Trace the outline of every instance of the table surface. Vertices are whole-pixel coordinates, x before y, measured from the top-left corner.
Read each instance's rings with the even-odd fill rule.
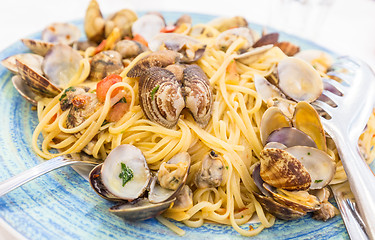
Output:
[[[302,14],[295,13],[291,14],[292,10],[288,12],[283,8],[279,8],[280,4],[293,2],[293,0],[244,0],[240,1],[234,0],[229,1],[197,0],[190,0],[185,2],[173,0],[98,0],[103,14],[114,12],[122,8],[129,8],[141,11],[162,10],[167,11],[194,12],[228,16],[239,15],[245,16],[251,22],[269,26],[307,38],[326,48],[343,55],[349,55],[357,57],[365,61],[375,70],[375,0],[332,0],[332,6],[320,14],[318,19],[309,30],[304,24],[308,19]],[[88,4],[90,0],[69,0],[59,1],[37,0],[30,1],[26,0],[18,0],[16,1],[2,1],[0,9],[0,27],[1,31],[0,44],[0,50],[4,49],[21,38],[33,33],[39,31],[52,22],[65,22],[83,18]],[[11,229],[0,219],[0,239],[18,239],[22,238],[18,233]],[[321,0],[308,0],[312,2],[325,2]],[[287,14],[289,18],[287,22],[285,20]]]

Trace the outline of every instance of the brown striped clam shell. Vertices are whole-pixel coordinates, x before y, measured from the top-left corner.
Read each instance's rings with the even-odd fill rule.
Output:
[[[181,88],[176,78],[173,73],[165,69],[158,67],[151,67],[139,78],[139,98],[141,107],[147,118],[154,122],[158,123],[164,127],[171,128],[176,125],[180,114],[185,105],[184,99],[181,90]]]
[[[213,101],[212,91],[207,77],[203,71],[199,66],[195,65],[188,65],[184,70],[184,83],[183,81],[184,89],[184,94],[185,98],[186,106],[189,109],[197,123],[201,124],[203,127],[207,125],[211,117]]]

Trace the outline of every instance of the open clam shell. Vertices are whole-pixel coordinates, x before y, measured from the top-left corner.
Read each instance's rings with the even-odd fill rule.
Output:
[[[269,99],[278,98],[285,98],[285,96],[276,86],[272,84],[268,81],[262,76],[258,74],[254,74],[254,82],[256,90],[259,95],[266,104]]]
[[[304,212],[296,210],[284,205],[277,202],[271,197],[265,196],[254,192],[253,194],[257,200],[262,206],[265,210],[269,212],[276,217],[280,219],[287,220],[292,220],[297,219],[307,214]]]
[[[42,40],[46,42],[56,43],[60,43],[64,44],[69,45],[79,40],[81,34],[79,28],[72,24],[68,23],[53,23],[44,29],[42,33]]]
[[[159,215],[172,206],[172,205],[175,200],[175,198],[165,202],[159,203],[151,203],[147,198],[143,198],[130,202],[128,202],[117,205],[110,208],[109,211],[127,220],[132,221],[139,221],[148,219]]]
[[[132,145],[124,144],[125,145],[120,145],[111,151],[104,162],[101,167],[100,174],[98,172],[99,167],[94,168],[90,176],[90,182],[92,186],[99,195],[107,199],[110,198],[110,200],[117,199],[127,200],[131,201],[140,197],[146,190],[151,178],[151,174],[143,154],[139,149]],[[100,176],[100,181],[97,180]]]
[[[271,195],[276,201],[294,209],[303,212],[310,212],[318,210],[320,207],[320,203],[317,197],[311,195],[306,191],[301,191],[293,192],[282,190],[276,189],[265,183],[264,184],[264,189],[270,193]]]
[[[299,102],[296,106],[294,113],[293,119],[293,123],[294,127],[300,130],[308,135],[313,139],[317,146],[317,148],[323,151],[327,151],[325,132],[318,113],[311,105],[306,102]]]
[[[242,53],[249,49],[254,43],[254,37],[251,30],[249,28],[245,27],[238,27],[240,28],[235,28],[227,30],[223,32],[216,38],[215,45],[217,48],[225,52],[232,43],[239,38],[243,38],[246,39],[246,43],[239,49],[239,52]]]
[[[57,95],[61,92],[61,89],[53,84],[46,78],[41,74],[40,75],[41,68],[31,67],[29,65],[25,64],[23,60],[19,59],[16,59],[17,70],[20,75],[25,82],[35,94],[36,94],[43,97],[53,97]]]
[[[310,189],[320,189],[324,187],[330,183],[333,178],[336,171],[336,165],[328,154],[321,150],[315,148],[303,146],[293,146],[284,150],[291,154],[299,160],[309,173],[311,177],[311,182]]]
[[[261,120],[260,127],[260,135],[263,146],[267,143],[267,139],[270,134],[275,130],[285,127],[291,127],[291,124],[288,118],[276,107],[269,107],[264,113]]]
[[[288,147],[299,146],[307,146],[316,148],[317,146],[313,139],[309,136],[296,128],[290,127],[284,127],[274,131],[268,136],[267,141],[266,139],[267,144],[271,142],[277,142],[282,144]]]
[[[54,46],[54,43],[44,41],[40,40],[28,39],[21,39],[21,40],[25,46],[27,46],[32,52],[41,56],[45,56],[48,51]]]
[[[242,63],[246,65],[250,65],[256,61],[264,54],[274,46],[271,44],[267,44],[269,45],[264,45],[260,47],[254,48],[250,50],[235,57],[235,59]]]
[[[36,72],[41,75],[43,75],[42,68],[41,68],[43,60],[43,57],[36,54],[30,53],[21,53],[23,54],[19,54],[13,55],[1,61],[2,65],[12,72],[16,74],[18,74],[18,69],[17,67],[16,60],[18,60],[25,64],[31,68]]]
[[[48,52],[45,56],[42,66],[43,71],[46,76],[50,82],[56,86],[60,87],[65,88],[77,72],[79,68],[80,62],[83,58],[78,52],[69,46],[64,44],[55,44]]]
[[[165,23],[163,18],[158,15],[154,14],[146,14],[139,18],[133,23],[132,28],[132,33],[134,37],[137,34],[141,35],[144,39],[148,42],[152,41],[153,37],[158,34],[159,34],[161,30],[165,27]]]
[[[181,152],[172,157],[168,162],[162,164],[157,174],[157,177],[154,177],[151,182],[150,187],[148,198],[151,203],[157,203],[164,202],[176,197],[184,185],[185,185],[190,168],[190,162],[191,162],[189,153],[185,152]],[[171,165],[172,170],[168,170],[165,165]]]
[[[305,190],[309,188],[311,184],[311,178],[309,173],[299,160],[291,154],[285,150],[273,148],[266,148],[261,151],[260,156],[260,175],[263,181],[274,187],[278,188],[282,188],[288,190]]]
[[[157,51],[161,49],[161,47],[165,47],[166,49],[178,52],[182,54],[181,62],[188,63],[196,61],[202,57],[205,51],[206,45],[195,39],[191,37],[185,35],[173,33],[159,33],[152,38],[149,43],[149,48],[153,51]]]
[[[158,123],[164,127],[171,128],[176,125],[181,112],[185,106],[185,102],[178,82],[174,74],[167,70],[157,67],[151,67],[142,75],[139,81],[139,98],[141,107],[147,118],[154,122]]]
[[[309,63],[316,69],[319,71],[323,72],[327,72],[328,68],[333,64],[333,60],[332,56],[331,56],[325,52],[318,50],[311,49],[307,50],[304,50],[299,52],[294,56],[301,59]]]
[[[321,94],[323,90],[323,82],[319,74],[311,65],[304,61],[298,58],[292,57],[287,57],[279,62],[277,67],[278,77],[279,80],[278,85],[282,92],[289,97],[298,102],[301,101],[312,102],[316,100]]]
[[[23,97],[33,105],[37,106],[37,101],[36,99],[38,98],[36,94],[32,91],[30,89],[25,83],[25,81],[18,75],[16,75],[12,77],[12,81],[13,85],[20,95]]]

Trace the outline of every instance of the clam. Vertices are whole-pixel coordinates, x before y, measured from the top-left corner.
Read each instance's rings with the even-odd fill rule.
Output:
[[[80,37],[80,32],[79,28],[72,24],[68,23],[53,23],[43,30],[42,35],[42,41],[53,43],[60,43],[68,45],[72,44],[77,41]]]
[[[336,169],[336,165],[328,154],[321,150],[315,148],[303,146],[296,146],[285,149],[285,151],[291,154],[299,160],[307,170],[311,177],[311,182],[310,189],[320,189],[324,187],[330,183],[334,176]]]
[[[288,190],[305,190],[309,188],[311,184],[311,179],[310,175],[307,170],[298,159],[291,154],[282,149],[270,148],[266,148],[261,151],[260,156],[260,175],[263,181],[274,187],[278,188],[282,188]]]
[[[318,210],[320,207],[320,203],[317,197],[308,193],[307,191],[289,191],[281,189],[276,189],[265,183],[264,184],[264,189],[269,192],[274,200],[287,206],[299,211],[304,212],[312,212]]]
[[[84,22],[84,29],[88,40],[98,43],[99,43],[103,40],[104,36],[104,32],[105,22],[104,20],[98,4],[96,0],[91,0],[88,7],[86,11]]]
[[[182,55],[181,62],[188,63],[196,61],[203,56],[205,51],[206,45],[195,39],[191,37],[185,35],[174,33],[159,33],[154,36],[149,42],[149,47],[152,51],[156,51],[161,50],[164,48],[181,53]]]
[[[159,50],[161,51],[154,52],[148,55],[141,59],[131,68],[127,74],[127,78],[128,77],[134,78],[139,77],[145,73],[149,68],[154,67],[158,67],[162,68],[175,63],[178,63],[182,57],[181,54],[174,51],[168,50]]]
[[[271,34],[266,34],[264,35],[254,43],[252,47],[255,48],[260,47],[266,45],[272,44],[273,45],[277,43],[278,42],[279,34],[277,33],[269,33]]]
[[[285,96],[276,86],[272,84],[259,74],[254,74],[254,82],[256,90],[259,95],[266,104],[269,99],[278,98],[285,98]]]
[[[326,152],[327,150],[325,132],[319,116],[317,112],[311,105],[306,102],[299,102],[296,106],[294,113],[293,119],[293,123],[294,127],[300,130],[308,135],[313,139],[316,144],[318,149]]]
[[[264,45],[260,47],[250,49],[250,50],[235,57],[236,60],[246,65],[250,65],[256,61],[264,54],[274,46],[271,44],[267,44],[269,45]]]
[[[27,46],[32,52],[37,54],[41,56],[45,56],[48,51],[54,46],[54,43],[47,42],[45,41],[29,39],[21,39],[21,40],[25,46]]]
[[[304,50],[296,54],[295,57],[299,58],[309,63],[317,70],[323,72],[327,72],[328,68],[333,64],[333,59],[330,55],[323,51],[310,49],[311,50]]]
[[[291,127],[291,124],[288,118],[276,107],[269,107],[264,113],[261,120],[260,127],[260,137],[263,145],[265,145],[267,141],[268,136],[275,130],[285,127]]]
[[[133,58],[137,56],[143,52],[148,50],[148,48],[146,46],[139,42],[130,40],[122,40],[118,42],[117,42],[114,48],[114,51],[116,51],[120,53],[123,59]]]
[[[184,14],[175,22],[174,26],[177,28],[174,31],[174,32],[179,34],[188,35],[191,29],[192,23],[192,19],[189,14]]]
[[[213,151],[210,152],[210,153],[206,155],[202,161],[201,167],[200,168],[196,174],[195,177],[194,181],[195,185],[199,188],[215,188],[221,185],[222,180],[223,176],[224,166],[222,161],[221,161],[219,156]]]
[[[153,179],[150,185],[150,189],[149,193],[148,198],[151,203],[157,203],[164,202],[177,197],[177,195],[185,184],[186,182],[190,167],[190,157],[189,153],[185,152],[181,152],[172,157],[168,162],[162,163],[157,173],[157,177],[153,178]]]
[[[110,35],[114,28],[116,27],[119,28],[121,40],[125,37],[132,37],[132,27],[133,23],[137,20],[137,16],[135,12],[129,9],[122,9],[111,16],[106,20],[104,29],[104,33],[106,38]]]
[[[211,118],[212,109],[213,101],[212,91],[207,77],[203,71],[199,66],[195,65],[190,65],[185,68],[183,72],[184,76],[183,90],[185,98],[186,106],[192,114],[197,123],[201,124],[204,128],[206,126]]]
[[[280,111],[288,118],[292,120],[295,109],[296,104],[298,104],[295,101],[289,100],[285,98],[280,97],[276,97],[276,98],[269,99],[267,102],[267,106],[270,107],[276,107],[280,109]]]
[[[277,202],[273,197],[273,192],[269,189],[275,189],[270,186],[264,182],[260,175],[260,162],[254,168],[252,173],[252,177],[255,184],[261,192],[263,194],[259,194],[256,192],[252,192],[257,200],[262,206],[266,210],[278,218],[286,220],[290,220],[297,219],[305,215],[306,215],[306,211],[299,209],[295,209],[282,203]]]
[[[137,35],[137,34],[141,36],[148,42],[150,42],[155,35],[159,34],[161,30],[165,27],[165,23],[163,18],[155,14],[146,14],[135,21],[132,26],[132,32],[133,36]]]
[[[306,215],[306,212],[296,210],[290,207],[284,205],[277,202],[271,197],[264,196],[254,192],[255,193],[253,193],[258,202],[261,204],[264,209],[272,214],[276,217],[280,219],[287,220],[292,220],[300,218],[305,215]]]
[[[142,109],[147,118],[154,122],[158,123],[164,127],[171,128],[176,125],[182,110],[185,106],[185,102],[181,90],[181,88],[174,74],[167,70],[157,67],[151,67],[140,77],[139,84],[139,100]]]
[[[91,69],[89,77],[90,80],[95,81],[99,81],[111,74],[119,74],[123,70],[122,57],[120,53],[112,50],[106,50],[108,51],[103,51],[93,56],[91,60]]]
[[[299,52],[300,50],[299,46],[296,45],[290,42],[284,41],[283,42],[279,42],[274,45],[278,47],[288,56],[293,56]]]
[[[155,217],[159,215],[172,206],[175,199],[172,199],[168,201],[159,203],[152,203],[146,198],[142,198],[134,201],[119,204],[110,208],[109,211],[127,220],[132,221],[139,221],[144,220]]]
[[[125,144],[119,146],[112,150],[105,160],[104,163],[97,166],[91,171],[89,177],[91,186],[103,198],[111,200],[127,200],[131,201],[138,198],[144,194],[151,178],[151,174],[145,158],[143,154],[139,149],[132,145]]]
[[[242,53],[248,50],[254,43],[254,37],[251,30],[249,28],[245,27],[238,27],[240,28],[235,28],[227,30],[223,32],[216,38],[215,45],[217,48],[225,52],[232,43],[239,38],[243,38],[247,41],[246,42],[240,49],[237,50],[241,53]]]
[[[59,43],[54,45],[47,53],[45,56],[42,66],[43,71],[45,75],[51,83],[59,87],[66,87],[70,81],[75,75],[79,68],[80,62],[83,58],[78,52],[67,45]]]
[[[43,97],[53,97],[57,95],[61,92],[61,89],[52,83],[46,78],[41,73],[41,66],[37,67],[35,66],[31,66],[25,63],[24,60],[20,59],[16,59],[16,61],[17,71],[22,78],[25,82],[35,94],[36,94]]]
[[[229,17],[231,18],[224,17],[216,18],[212,20],[208,23],[207,24],[215,28],[221,32],[225,31],[229,29],[243,27],[247,27],[248,25],[247,20],[244,18],[240,16],[237,16],[233,17]]]
[[[184,185],[177,195],[173,207],[173,209],[178,209],[182,211],[187,210],[193,206],[193,193],[191,189],[190,189],[188,185]]]
[[[290,127],[284,127],[275,130],[268,136],[267,141],[266,139],[267,144],[271,142],[277,142],[282,144],[286,146],[286,147],[301,146],[307,146],[316,148],[317,146],[313,139],[305,133],[301,131],[296,128]]]
[[[158,177],[152,177],[145,158],[141,151],[133,145],[124,144],[117,147],[109,154],[104,163],[97,166],[89,173],[89,180],[92,187],[102,198],[112,201],[121,201],[121,203],[110,208],[109,211],[119,216],[132,221],[143,220],[157,216],[172,206],[177,196],[181,199],[180,190],[184,187],[190,167],[190,155],[186,152],[179,153],[172,157],[166,164],[176,165],[170,167],[168,174],[163,175],[160,171],[156,175],[162,175],[162,177],[171,178],[169,182],[174,182],[173,177],[181,176],[181,180],[177,185],[176,189],[172,190],[161,187],[158,182]],[[149,188],[148,197],[144,197]]]
[[[2,65],[12,72],[16,74],[18,73],[17,65],[16,64],[16,60],[22,61],[23,63],[27,65],[39,74],[43,76],[43,73],[41,67],[43,61],[43,57],[36,54],[28,53],[24,53],[22,54],[16,54],[2,60]]]
[[[12,81],[13,85],[20,95],[23,97],[33,105],[37,106],[37,95],[26,85],[24,81],[19,75],[16,75],[12,77]]]
[[[323,82],[319,74],[311,65],[304,61],[300,59],[293,57],[289,57],[282,60],[278,63],[277,71],[279,80],[278,85],[282,92],[289,97],[298,102],[301,101],[312,102],[316,100],[321,94],[323,89]]]

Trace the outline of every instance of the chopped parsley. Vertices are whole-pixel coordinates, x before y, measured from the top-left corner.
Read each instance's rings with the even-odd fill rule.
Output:
[[[68,87],[70,88],[65,89],[63,93],[59,99],[60,102],[63,98],[67,97],[66,96],[66,93],[70,91],[73,92],[77,90],[73,87]]]
[[[127,182],[128,182],[134,177],[133,172],[132,170],[123,163],[121,163],[121,173],[119,174],[119,178],[122,179],[122,186],[124,187]]]
[[[101,126],[103,126],[109,123],[107,120],[104,120]]]
[[[125,97],[124,97],[122,98],[121,98],[119,102],[123,103],[127,103],[127,101]]]
[[[318,179],[320,180],[316,180],[313,182],[318,183],[319,183],[323,181],[322,179]]]
[[[311,155],[310,151],[309,153],[308,151],[307,155]]]
[[[241,215],[241,219],[242,218],[245,216]]]
[[[226,167],[227,171],[229,167],[227,165]]]
[[[158,90],[160,86],[161,85],[157,85],[152,89],[151,94],[151,99],[154,100],[154,96],[155,94]]]

